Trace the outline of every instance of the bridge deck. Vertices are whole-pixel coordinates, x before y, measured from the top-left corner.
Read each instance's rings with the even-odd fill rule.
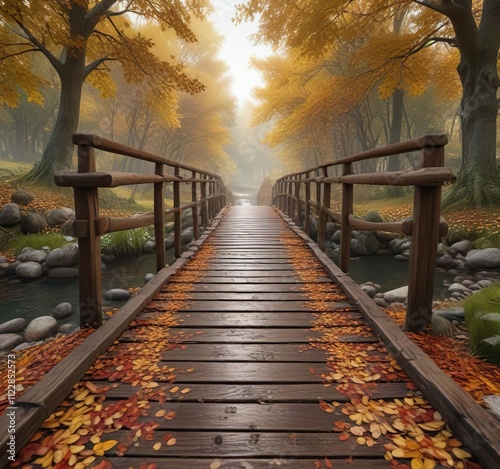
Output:
[[[271,207],[232,207],[193,257],[154,298],[113,345],[91,367],[73,393],[44,424],[38,439],[54,449],[54,438],[69,442],[55,458],[69,458],[71,452],[94,463],[105,461],[99,468],[117,467],[194,469],[201,468],[373,468],[390,466],[384,458],[392,431],[405,435],[423,433],[417,422],[439,419],[429,405],[418,398],[415,386],[374,336],[363,316],[331,279],[317,258]],[[416,453],[407,447],[404,460],[407,464]],[[36,459],[40,465],[46,455]]]

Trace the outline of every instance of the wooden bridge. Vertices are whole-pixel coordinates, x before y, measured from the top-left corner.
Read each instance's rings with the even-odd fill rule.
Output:
[[[500,423],[480,407],[404,334],[402,330],[279,209],[271,207],[226,207],[219,201],[226,192],[208,176],[190,175],[196,184],[212,184],[209,193],[203,188],[201,202],[195,189],[189,208],[204,213],[205,232],[168,268],[159,261],[159,273],[121,309],[16,402],[16,462],[11,467],[181,468],[332,468],[435,467],[440,464],[464,468],[465,449],[486,469],[500,467]],[[76,225],[82,240],[125,223],[119,220],[101,220],[97,208],[83,210],[81,200],[76,203],[93,221]],[[72,174],[72,184],[89,186],[111,181],[100,173],[82,181]],[[1,436],[3,465],[7,463],[8,433]],[[167,177],[157,167],[154,184],[162,184]],[[9,418],[4,414],[0,419],[1,428],[8,428]],[[177,186],[182,181],[178,172],[171,177]],[[180,222],[180,205],[171,209]],[[180,189],[173,190],[178,205]]]

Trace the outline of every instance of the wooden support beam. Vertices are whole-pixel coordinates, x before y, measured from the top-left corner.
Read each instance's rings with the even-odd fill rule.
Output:
[[[353,192],[353,185],[350,183],[343,183],[342,188],[342,210],[341,233],[340,256],[340,267],[342,271],[347,273],[349,269],[351,238],[351,233],[352,229],[350,224],[349,217],[353,212],[353,201],[354,197]],[[343,166],[343,177],[352,174],[352,163],[345,163]]]
[[[103,172],[79,173],[72,171],[60,171],[55,173],[54,178],[55,184],[62,187],[102,187],[111,188],[126,185],[171,182],[177,179],[171,176],[153,175],[147,175],[134,173],[118,172]]]
[[[165,251],[165,243],[164,204],[164,182],[158,182],[154,184],[154,226],[155,240],[156,262],[156,271],[158,272],[164,268],[166,264]],[[163,178],[164,176],[164,165],[157,163],[155,165],[155,174]]]

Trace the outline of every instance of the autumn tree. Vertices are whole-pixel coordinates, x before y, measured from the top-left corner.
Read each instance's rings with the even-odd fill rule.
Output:
[[[479,206],[500,202],[500,190],[496,160],[496,122],[498,111],[498,58],[500,39],[500,0],[479,0],[473,9],[472,0],[427,0],[395,2],[376,0],[370,3],[346,0],[335,2],[326,1],[280,2],[273,0],[250,0],[238,6],[238,19],[253,18],[259,14],[260,26],[258,38],[279,47],[285,46],[298,50],[304,57],[319,57],[340,42],[359,42],[359,35],[376,31],[381,33],[372,35],[372,40],[360,48],[361,55],[357,54],[353,63],[354,68],[362,61],[369,65],[359,77],[369,74],[375,76],[385,69],[384,83],[391,88],[391,93],[405,87],[400,83],[392,83],[386,78],[394,75],[395,70],[406,68],[412,59],[423,53],[429,53],[436,44],[445,44],[458,49],[460,56],[458,71],[463,86],[460,113],[462,125],[462,168],[457,182],[445,203],[449,205],[459,200],[461,205]],[[391,33],[381,31],[380,26],[410,10],[410,14],[405,14],[404,21],[411,22],[411,26],[401,30],[397,38]],[[407,76],[417,78],[430,67],[422,60],[420,66]]]
[[[2,0],[0,4],[0,20],[3,26],[0,31],[0,61],[1,104],[17,106],[20,96],[19,89],[24,89],[31,101],[42,103],[42,97],[39,90],[46,82],[32,70],[30,59],[34,53],[42,53],[55,70],[60,81],[60,100],[55,126],[40,163],[24,178],[24,182],[52,183],[52,175],[54,171],[70,167],[73,148],[70,137],[77,130],[83,82],[87,80],[99,88],[104,96],[109,96],[115,91],[107,63],[113,61],[120,63],[127,81],[134,82],[145,80],[159,98],[169,94],[175,89],[193,93],[203,90],[203,85],[197,80],[189,77],[183,70],[183,65],[175,60],[160,60],[152,51],[153,43],[148,37],[136,32],[129,24],[131,14],[158,25],[163,29],[172,29],[180,39],[193,43],[196,38],[190,27],[191,16],[202,18],[207,12],[208,4],[207,0],[173,1],[132,0],[125,2],[114,0],[58,0],[32,1]]]

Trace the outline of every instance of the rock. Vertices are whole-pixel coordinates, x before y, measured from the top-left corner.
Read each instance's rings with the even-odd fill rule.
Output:
[[[480,280],[476,282],[480,287],[485,288],[489,286],[494,284],[495,282],[491,280]]]
[[[15,318],[4,323],[0,325],[0,334],[14,333],[18,333],[24,331],[29,322],[24,318]]]
[[[383,222],[383,219],[379,212],[375,210],[371,210],[373,211],[369,211],[363,218],[365,221],[377,223],[375,222]]]
[[[360,255],[367,256],[375,254],[379,248],[379,242],[376,237],[374,233],[370,232],[361,232],[358,237],[358,239],[360,246]]]
[[[454,332],[453,327],[450,321],[439,315],[433,314],[431,318],[432,335],[437,336],[443,336],[454,337]]]
[[[450,248],[458,253],[465,254],[469,251],[473,249],[473,243],[467,240],[463,240],[465,241],[460,241],[453,244]]]
[[[68,221],[64,223],[61,227],[61,232],[64,236],[68,236],[72,237],[74,234],[74,220],[68,220]]]
[[[351,238],[350,249],[350,256],[353,257],[357,257],[361,256],[361,244],[359,240],[355,238],[353,238],[352,240]]]
[[[57,320],[51,316],[42,316],[32,320],[24,332],[24,336],[26,341],[35,341],[42,340],[48,337],[57,333],[58,327]]]
[[[188,228],[181,233],[181,244],[184,245],[185,245],[192,241],[194,237],[193,228]]]
[[[500,249],[496,248],[486,248],[488,249],[477,250],[473,250],[468,253],[465,259],[465,267],[468,269],[494,269],[500,267]]]
[[[447,252],[445,249],[443,244],[441,243],[439,243],[437,249],[437,256],[439,257],[443,256],[448,253]]]
[[[376,288],[374,286],[364,284],[366,285],[361,285],[361,289],[371,298],[374,298],[377,292]]]
[[[378,298],[377,296],[374,300],[377,305],[384,308],[388,306],[388,303],[382,298]]]
[[[453,283],[448,289],[449,292],[452,293],[458,292],[464,294],[462,293],[470,292],[470,290],[465,286],[460,283]]]
[[[49,268],[62,267],[70,267],[76,265],[78,261],[78,245],[75,243],[69,243],[60,248],[57,248],[51,251],[48,256],[46,261]]]
[[[0,256],[0,265],[5,264],[3,263],[8,263],[8,259],[4,256]]]
[[[0,337],[0,351],[11,350],[23,342],[24,342],[24,340],[22,336],[17,334],[7,333],[9,334],[1,334]]]
[[[42,267],[39,263],[30,261],[29,262],[25,262],[18,265],[15,272],[15,275],[20,278],[29,279],[35,279],[39,278],[43,276],[43,271]]]
[[[75,210],[71,208],[65,207],[61,207],[60,210],[63,210],[67,215],[70,220],[76,219],[75,218]]]
[[[169,222],[165,224],[165,234],[173,233],[175,225],[174,222]]]
[[[399,255],[394,256],[395,259],[399,261],[406,262],[408,262],[409,258],[401,254],[397,254]]]
[[[483,395],[482,398],[486,404],[489,411],[499,419],[500,419],[500,395]]]
[[[337,230],[338,226],[335,224],[331,222],[327,222],[326,229],[325,239],[326,239],[330,240],[333,236],[334,234]]]
[[[464,308],[460,307],[449,307],[440,309],[433,312],[433,314],[443,317],[449,321],[453,321],[464,322],[465,320],[465,312]]]
[[[454,267],[454,260],[452,256],[450,255],[445,253],[445,254],[439,257],[436,261],[436,265],[437,267],[446,268]]]
[[[401,251],[401,247],[406,240],[403,238],[396,238],[391,241],[388,246],[391,251],[392,254],[399,254]]]
[[[456,298],[460,299],[463,298],[464,294],[462,293],[456,292],[451,293],[451,298]]]
[[[20,262],[16,260],[16,261],[9,265],[5,271],[5,275],[8,276],[12,276],[16,275],[16,270],[19,265],[21,265],[21,262]]]
[[[34,212],[29,212],[22,215],[21,216],[20,224],[22,233],[27,234],[34,234],[42,232],[46,228],[47,224],[43,217],[39,214]]]
[[[145,275],[144,280],[145,283],[149,282],[154,276],[154,274],[153,273],[149,273]]]
[[[46,259],[48,254],[42,250],[35,250],[30,248],[26,250],[22,249],[24,250],[17,256],[17,260],[21,262],[27,262],[31,261],[32,262],[43,263]]]
[[[57,268],[50,269],[47,274],[48,278],[52,278],[52,279],[56,278],[60,279],[69,278],[77,278],[79,275],[79,270],[78,268],[70,267],[55,267]]]
[[[399,238],[399,234],[386,232],[379,231],[375,231],[375,235],[377,238],[382,244],[387,245],[394,240]]]
[[[334,232],[331,238],[331,242],[335,243],[336,244],[340,244],[341,238],[341,230],[338,230]]]
[[[169,235],[165,236],[165,248],[168,249],[174,247],[174,235],[172,234],[167,234]]]
[[[45,211],[45,216],[48,224],[51,226],[60,226],[67,222],[70,218],[68,214],[65,210],[61,209],[54,209],[46,212]]]
[[[22,343],[14,348],[14,349],[11,350],[14,352],[19,352],[29,348],[33,346],[33,343],[24,342]]]
[[[21,213],[18,205],[14,203],[8,203],[4,205],[0,211],[0,226],[11,226],[15,225],[19,223],[21,219]]]
[[[408,286],[404,286],[384,293],[384,299],[387,303],[391,303],[398,302],[403,303],[407,300],[408,292]]]
[[[131,293],[126,290],[122,289],[111,289],[106,292],[104,296],[106,300],[111,301],[125,301],[129,299],[131,295],[129,294]]]
[[[114,255],[109,255],[103,254],[101,257],[102,262],[106,263],[106,264],[114,262],[118,258]]]
[[[59,328],[59,332],[66,334],[69,334],[73,332],[78,329],[79,326],[77,324],[73,323],[68,323],[61,325]]]
[[[22,206],[27,205],[32,202],[35,198],[33,195],[26,191],[22,190],[17,190],[11,194],[11,201],[17,204]]]
[[[68,317],[72,315],[73,309],[72,311],[72,306],[69,302],[64,302],[59,304],[54,308],[53,317],[58,320],[67,318]]]
[[[156,244],[155,240],[151,240],[151,239],[147,241],[145,245],[145,252],[152,253],[156,252]]]

